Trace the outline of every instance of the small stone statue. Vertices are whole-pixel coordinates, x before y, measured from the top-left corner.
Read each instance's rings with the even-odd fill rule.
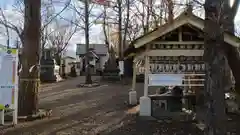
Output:
[[[77,75],[75,66],[74,64],[71,68],[70,76],[72,77],[76,77]]]

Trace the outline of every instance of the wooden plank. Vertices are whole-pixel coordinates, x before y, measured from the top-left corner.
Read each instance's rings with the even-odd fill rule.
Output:
[[[151,50],[147,52],[148,56],[203,56],[204,50]]]
[[[204,87],[204,84],[182,84],[180,85],[174,85],[177,86],[186,86],[199,87]],[[150,87],[156,86],[160,86],[158,85],[147,85]],[[168,85],[160,85],[162,86],[170,86]]]
[[[204,43],[204,41],[153,41],[155,42],[151,42],[151,44],[155,44],[166,45],[203,45]]]
[[[197,29],[203,30],[204,26],[204,20],[192,15],[193,16],[187,16],[181,15],[175,19],[171,25],[166,25],[168,24],[163,25],[156,30],[151,32],[151,33],[145,35],[140,38],[138,38],[134,44],[134,47],[137,48],[138,48],[147,44],[151,42],[159,37],[164,35],[180,27],[185,24],[189,24],[194,25],[192,26],[199,28]],[[224,41],[229,44],[236,47],[239,47],[240,45],[239,41],[240,41],[238,38],[232,35],[225,33],[224,34]]]

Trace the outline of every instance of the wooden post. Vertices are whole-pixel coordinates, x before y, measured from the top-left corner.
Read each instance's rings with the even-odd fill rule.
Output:
[[[132,89],[130,90],[135,91],[136,85],[136,63],[137,62],[133,61],[133,72],[132,85]]]
[[[136,63],[137,62],[133,61],[133,74],[132,83],[132,87],[129,93],[129,101],[130,105],[136,105],[137,103],[137,93],[135,89],[136,85]]]
[[[0,116],[1,120],[0,121],[1,123],[0,124],[3,125],[4,125],[4,120],[5,122],[4,117],[4,109],[2,110],[0,110]]]
[[[149,57],[147,53],[148,51],[148,47],[145,52],[145,68],[144,72],[145,70],[144,79],[144,96],[142,97],[140,97],[140,108],[139,115],[142,116],[151,116],[151,100],[148,96],[148,81],[149,77],[148,79],[149,69]]]
[[[182,27],[179,28],[178,37],[179,41],[182,42]]]
[[[147,97],[148,95],[148,78],[149,80],[148,76],[149,72],[148,74],[149,70],[149,57],[146,53],[145,58],[145,68],[144,73],[145,71],[144,78],[144,97]]]
[[[191,76],[188,76],[188,86],[189,84],[187,92],[192,91],[191,82]]]

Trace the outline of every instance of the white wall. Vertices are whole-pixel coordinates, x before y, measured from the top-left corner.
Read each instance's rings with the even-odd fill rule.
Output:
[[[79,62],[80,62],[81,63],[80,64],[82,63],[79,61],[81,61],[79,58],[75,59],[68,58],[64,58],[65,60],[65,64],[64,62],[65,66],[65,73],[68,75],[71,71],[71,67],[73,66],[68,63]],[[80,67],[80,69],[76,67],[78,66],[76,65],[75,64],[77,74],[81,73],[80,72],[80,71],[82,65],[81,64]]]
[[[71,66],[73,65],[69,65],[69,63],[74,62],[75,62],[75,59],[65,58],[65,73],[68,74],[71,72]]]

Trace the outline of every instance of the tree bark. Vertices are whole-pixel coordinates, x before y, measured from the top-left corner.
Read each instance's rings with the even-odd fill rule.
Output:
[[[223,47],[226,54],[227,60],[228,58],[228,63],[232,71],[233,75],[235,79],[235,89],[238,95],[240,95],[240,61],[239,48],[234,47],[230,45],[224,45],[223,43]],[[232,8],[230,7],[229,0],[225,0],[224,6],[224,19],[223,24],[224,30],[234,35],[235,31],[234,23],[234,19],[236,15],[236,11],[237,11],[240,0],[235,0]]]
[[[88,54],[89,50],[89,1],[87,0],[85,0],[85,36],[86,52],[85,59],[86,63],[85,61],[86,65],[84,66],[88,66],[86,68],[86,77],[85,82],[86,84],[90,84],[92,83],[91,74],[89,63],[89,52]]]
[[[37,113],[39,82],[39,71],[38,64],[39,66],[40,46],[40,41],[41,33],[40,35],[41,23],[41,0],[24,0],[25,7],[24,26],[24,41],[23,45],[22,62],[22,71],[20,75],[20,79],[19,100],[19,115],[22,116],[31,115]],[[31,67],[35,66],[33,67],[36,67],[31,70],[30,72]]]
[[[224,92],[225,82],[224,84],[225,77],[224,73],[226,72],[226,64],[227,62],[223,48],[221,46],[224,42],[223,33],[224,35],[224,30],[222,29],[221,22],[222,18],[221,11],[221,2],[217,0],[206,0],[204,5],[205,11],[205,25],[204,23],[205,43],[204,58],[206,66],[206,76],[205,89],[206,107],[207,111],[206,114],[206,118],[205,122],[206,124],[205,135],[225,135],[226,133],[225,127],[224,123],[226,122],[225,105]]]
[[[107,25],[109,25],[107,21],[107,9],[104,5],[104,15],[102,27],[103,27],[103,31],[105,39],[105,44],[106,44],[108,48],[108,53],[109,51],[109,46],[110,48],[109,43],[109,36],[108,38],[109,34],[108,36],[109,30],[109,26]]]
[[[123,49],[122,34],[122,0],[117,0],[118,8],[118,47],[119,45],[118,49],[119,55],[119,60],[121,61],[123,58]]]
[[[167,4],[168,14],[168,23],[172,23],[174,19],[173,9],[174,9],[173,1],[171,0],[167,0]]]
[[[127,41],[127,35],[129,28],[129,22],[130,18],[129,20],[130,14],[130,0],[126,0],[127,7],[126,12],[127,12],[126,17],[126,19],[124,23],[125,23],[124,32],[123,40],[123,44],[124,46],[122,51],[124,51],[125,50],[127,46],[126,47]]]

